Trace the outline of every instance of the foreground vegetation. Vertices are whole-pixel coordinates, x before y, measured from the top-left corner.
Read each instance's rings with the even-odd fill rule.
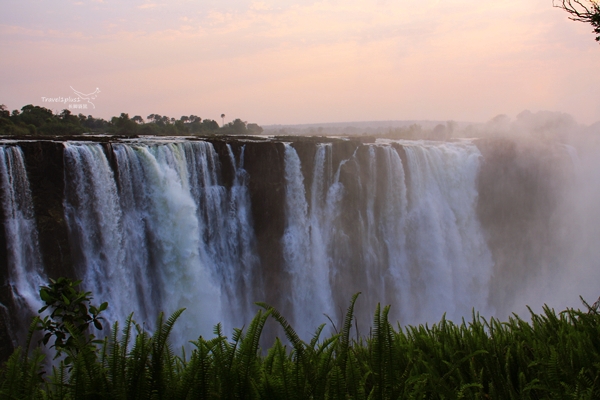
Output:
[[[113,117],[108,121],[88,115],[81,114],[76,115],[67,109],[55,114],[49,109],[31,104],[10,112],[4,105],[0,105],[0,134],[5,135],[77,135],[86,133],[123,135],[127,136],[142,135],[166,135],[170,136],[191,135],[207,135],[220,134],[235,135],[260,134],[263,130],[259,125],[251,123],[247,123],[238,118],[220,127],[216,121],[209,119],[203,119],[195,115],[183,116],[179,119],[171,118],[157,114],[150,114],[145,121],[139,114],[131,118],[128,113],[121,113],[119,117]]]
[[[58,339],[52,347],[62,361],[50,371],[44,371],[44,357],[39,347],[31,351],[18,349],[3,367],[0,379],[0,397],[12,399],[407,399],[489,399],[600,398],[600,316],[592,306],[585,312],[570,309],[557,314],[547,307],[541,315],[532,314],[530,323],[515,316],[507,322],[473,316],[472,320],[458,325],[444,319],[433,326],[395,328],[387,321],[389,307],[376,308],[371,333],[366,337],[355,339],[350,336],[356,294],[351,301],[341,331],[327,338],[321,338],[321,325],[309,342],[302,341],[280,313],[268,305],[259,303],[261,309],[246,330],[236,329],[230,338],[224,337],[219,324],[215,328],[213,338],[198,338],[190,355],[175,353],[169,344],[169,335],[178,318],[183,318],[181,309],[166,320],[159,315],[156,332],[151,336],[129,317],[121,329],[115,324],[112,333],[103,340],[97,340],[90,332],[91,325],[102,329],[100,312],[107,306],[92,307],[90,294],[77,291],[74,282],[61,279],[42,289],[41,294],[51,315],[35,319],[32,329],[44,332],[42,342],[53,343],[47,339]],[[284,345],[278,338],[267,352],[259,348],[261,332],[268,318],[274,318],[282,327],[289,345]]]

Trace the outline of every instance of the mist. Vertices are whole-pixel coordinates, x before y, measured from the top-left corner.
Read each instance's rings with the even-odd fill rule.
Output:
[[[600,122],[589,126],[579,125],[572,116],[563,113],[523,111],[513,121],[504,116],[497,117],[485,124],[474,129],[485,143],[505,146],[486,154],[485,144],[480,145],[485,161],[480,176],[480,216],[498,222],[497,227],[486,232],[496,261],[490,301],[497,304],[498,317],[505,318],[512,312],[527,316],[527,304],[537,312],[544,303],[559,310],[568,307],[584,307],[580,300],[579,295],[591,305],[600,295],[597,283],[600,277],[600,224],[600,214],[598,206],[600,199]],[[512,161],[500,170],[495,170],[494,156],[507,158]],[[509,223],[513,224],[513,229],[506,229]]]
[[[538,313],[544,304],[557,309],[568,307],[585,308],[579,296],[592,305],[600,295],[597,283],[600,277],[600,193],[600,122],[588,126],[580,124],[570,114],[546,111],[532,112],[525,109],[514,118],[501,114],[484,123],[472,123],[461,121],[382,121],[292,125],[275,125],[265,127],[265,133],[275,135],[369,137],[373,140],[390,139],[394,141],[414,140],[469,141],[475,143],[481,152],[481,163],[477,179],[477,215],[482,226],[486,242],[494,258],[487,303],[473,306],[482,313],[505,319],[513,313],[525,317],[529,314],[528,307]]]

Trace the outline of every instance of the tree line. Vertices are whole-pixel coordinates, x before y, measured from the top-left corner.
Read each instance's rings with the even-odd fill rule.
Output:
[[[122,113],[117,117],[113,117],[108,121],[101,118],[95,118],[91,115],[80,114],[76,115],[67,109],[55,114],[52,110],[42,107],[29,104],[11,112],[2,104],[0,108],[0,135],[78,135],[86,133],[122,135],[128,136],[143,135],[164,135],[169,136],[192,135],[213,135],[217,134],[232,135],[260,134],[264,129],[255,123],[248,123],[238,118],[229,123],[220,126],[216,121],[209,119],[203,119],[196,115],[182,116],[178,119],[156,114],[151,114],[145,119],[138,115],[130,117],[128,113]]]

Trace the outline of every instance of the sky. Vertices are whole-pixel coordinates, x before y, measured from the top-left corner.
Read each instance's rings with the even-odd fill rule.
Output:
[[[31,103],[57,111],[72,105],[72,112],[106,118],[124,113],[146,117],[153,113],[177,118],[187,114],[220,121],[223,113],[226,121],[236,118],[259,125],[394,120],[447,120],[484,122],[501,113],[513,117],[522,111],[557,111],[571,114],[579,123],[590,124],[600,120],[600,48],[589,25],[569,20],[566,12],[552,7],[552,0],[395,0],[268,1],[220,0],[120,1],[2,0],[0,7],[0,102],[12,110]],[[87,94],[100,90],[93,100],[74,102],[75,90]]]

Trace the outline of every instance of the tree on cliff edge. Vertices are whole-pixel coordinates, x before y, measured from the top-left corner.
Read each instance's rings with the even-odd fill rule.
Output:
[[[568,12],[570,15],[569,19],[586,23],[590,23],[594,29],[594,33],[598,35],[595,39],[596,41],[600,42],[600,3],[596,0],[553,0],[554,7],[560,8]]]

